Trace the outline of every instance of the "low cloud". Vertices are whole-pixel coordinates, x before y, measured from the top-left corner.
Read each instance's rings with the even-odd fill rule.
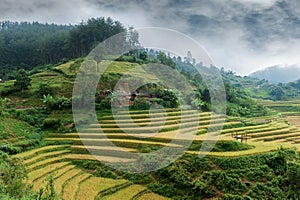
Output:
[[[152,26],[170,28],[184,33],[194,38],[202,44],[214,61],[216,65],[230,69],[244,75],[265,67],[280,64],[300,64],[300,59],[296,58],[300,48],[300,2],[296,0],[217,0],[213,1],[201,0],[196,1],[178,0],[155,0],[151,1],[141,0],[133,0],[129,1],[117,0],[106,1],[104,0],[70,0],[66,1],[52,0],[44,2],[36,0],[19,1],[15,0],[0,0],[1,4],[0,13],[0,20],[34,21],[51,22],[63,24],[76,23],[91,17],[109,16],[122,22],[127,26],[143,27]]]

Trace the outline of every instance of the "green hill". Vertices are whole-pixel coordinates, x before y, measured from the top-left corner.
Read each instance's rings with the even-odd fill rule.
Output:
[[[229,72],[222,71],[222,73],[224,80],[228,81],[234,86],[244,91],[253,98],[269,100],[291,100],[299,98],[300,92],[298,82],[299,84],[299,81],[284,83],[273,83],[269,81],[266,79],[260,79],[246,76],[242,77],[242,76],[235,75],[235,73],[229,71]]]
[[[268,80],[273,83],[286,83],[295,81],[299,79],[300,79],[300,68],[297,66],[273,66],[253,73],[248,76],[256,78],[263,80],[262,79]]]

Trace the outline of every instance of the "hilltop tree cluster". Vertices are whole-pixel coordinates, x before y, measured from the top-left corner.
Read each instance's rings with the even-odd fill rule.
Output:
[[[0,22],[0,78],[6,80],[15,78],[18,69],[22,69],[29,70],[38,65],[54,64],[64,59],[67,60],[87,55],[97,44],[114,35],[126,30],[122,24],[118,21],[115,21],[110,18],[105,18],[92,18],[85,22],[81,22],[79,25],[68,25],[44,24],[36,22],[31,23],[27,22],[12,22],[10,21]]]

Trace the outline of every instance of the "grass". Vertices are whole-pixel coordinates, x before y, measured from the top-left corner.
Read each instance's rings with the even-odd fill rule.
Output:
[[[300,136],[300,132],[291,132],[293,133],[289,133],[278,135],[273,135],[264,137],[260,137],[256,139],[252,140],[255,141],[266,141],[264,142],[270,141],[281,140],[282,138],[282,142],[290,140],[292,140],[292,138]]]
[[[50,151],[59,150],[64,148],[68,148],[70,146],[68,145],[49,145],[51,146],[46,146],[32,150],[25,152],[15,155],[15,157],[22,158],[26,160],[27,159],[34,156],[39,154],[45,151],[46,151],[46,152],[50,150]]]
[[[140,126],[150,126],[161,125],[162,123],[162,121],[164,121],[164,125],[169,125],[174,124],[191,122],[195,121],[195,118],[193,117],[198,117],[198,115],[194,115],[196,116],[191,116],[187,118],[176,117],[175,119],[167,118],[168,119],[162,118],[156,118],[158,117],[153,118],[153,121],[149,120],[146,122],[142,121],[144,122],[139,121],[138,124]],[[102,123],[97,124],[93,124],[92,123],[91,128],[96,128],[100,126],[104,128],[115,128],[120,127],[117,125],[121,124],[123,128],[124,127],[132,127],[132,124],[130,123],[136,123],[136,121],[126,120],[104,120],[100,122]],[[219,115],[217,116],[212,117],[210,116],[206,117],[202,117],[200,118],[200,122],[204,122],[205,120],[210,121],[212,121],[217,120],[223,116]]]
[[[271,101],[260,101],[259,103],[267,107],[272,109],[285,115],[293,115],[297,114],[299,115],[300,113],[299,100],[292,100],[288,101],[275,101],[277,102]]]
[[[245,130],[246,133],[251,134],[255,134],[271,131],[280,130],[284,128],[288,128],[290,126],[286,124],[273,124],[273,126],[269,127],[262,128],[251,130]]]
[[[126,123],[134,121],[136,123],[147,122],[154,121],[167,120],[184,119],[188,119],[194,117],[199,117],[200,119],[205,118],[211,118],[212,113],[211,112],[199,113],[195,113],[195,111],[191,113],[193,114],[183,112],[182,114],[179,112],[174,113],[170,114],[167,116],[160,116],[160,115],[150,118],[150,116],[146,114],[143,114],[139,115],[139,114],[127,116],[117,116],[116,120],[112,115],[105,116],[100,118],[102,124],[103,123],[111,123],[116,121],[119,123]],[[221,117],[221,115],[216,115],[212,117]]]
[[[74,165],[68,165],[55,171],[54,178],[56,179],[60,177],[67,172],[75,167]]]
[[[79,189],[77,194],[76,199],[81,200],[81,199],[90,200],[94,200],[101,191],[106,190],[112,187],[123,184],[127,182],[126,180],[117,180],[104,178],[96,177],[90,177],[90,178],[86,180],[80,184]]]
[[[54,178],[59,178],[59,177],[75,167],[74,165],[68,165],[64,166],[58,169],[54,169],[56,170],[50,172],[49,175],[52,174],[53,174]],[[35,180],[33,185],[34,185],[33,189],[36,191],[39,191],[40,188],[44,188],[46,186],[46,182],[47,176],[44,176],[40,178],[36,180]],[[56,186],[56,183],[55,184]]]
[[[129,76],[131,77],[135,77],[135,79],[139,78],[143,80],[147,79],[145,80],[152,82],[159,82],[159,79],[154,75],[147,73],[140,65],[136,63],[125,62],[113,61],[115,62],[107,61],[102,61],[99,65],[98,64],[99,68],[104,68],[102,67],[109,65],[104,73],[112,73],[125,74]],[[127,76],[122,78],[123,80],[127,80],[126,79]]]
[[[28,174],[28,177],[29,181],[33,181],[41,177],[46,175],[46,174],[50,173],[55,170],[64,166],[68,165],[70,163],[68,162],[61,162],[57,163],[51,164],[39,169],[32,171]]]
[[[59,178],[55,179],[55,189],[58,194],[61,194],[63,190],[63,188],[66,183],[66,182],[82,172],[80,169],[74,169],[74,168],[70,170],[61,176]]]
[[[124,113],[125,115],[129,112],[131,114],[148,114],[149,112],[149,110],[132,110],[125,108],[119,108],[121,109],[117,110],[117,114],[123,115]],[[151,111],[151,113],[156,113],[169,112],[173,112],[180,111],[181,109],[179,108],[167,108],[163,109],[156,109]],[[183,111],[186,111],[184,110],[182,108],[182,112]]]
[[[249,155],[264,153],[275,151],[279,149],[281,147],[290,148],[294,147],[293,145],[286,143],[281,144],[273,142],[267,142],[269,143],[263,142],[249,142],[246,144],[254,146],[255,148],[250,149],[242,151],[223,152],[210,152],[207,154],[206,152],[192,151],[187,151],[187,153],[192,154],[207,155],[211,156],[226,157],[233,157]]]
[[[68,160],[99,160],[107,162],[128,162],[132,161],[132,159],[126,158],[121,158],[113,156],[104,156],[85,154],[74,154],[68,153],[70,154],[66,154],[60,155],[56,157],[46,159],[32,164],[28,166],[28,169],[31,171],[38,168],[42,168],[46,165],[52,163]],[[117,153],[116,155],[118,155]]]
[[[256,133],[248,134],[248,136],[250,136],[252,138],[257,138],[267,136],[271,136],[285,134],[292,132],[290,131],[295,131],[295,128],[291,127],[293,128],[290,127],[288,128],[287,128],[276,130],[269,131]]]
[[[115,151],[119,150],[120,147],[116,148],[118,147],[106,146],[87,146],[79,145],[75,145],[71,147],[75,149],[80,149],[84,150],[86,149],[101,150],[111,150]],[[121,147],[123,151],[132,152],[136,152],[136,149],[132,148],[129,148]]]
[[[139,200],[168,200],[169,198],[164,197],[154,193],[148,193],[144,194],[137,199]]]
[[[271,124],[263,124],[261,125],[246,126],[242,127],[227,129],[225,129],[221,131],[223,135],[224,134],[235,132],[239,132],[244,131],[254,130],[258,129],[265,128],[269,127]]]
[[[51,163],[58,162],[64,159],[64,157],[60,155],[61,156],[50,158],[40,161],[28,166],[29,169],[32,170],[35,168],[38,168]]]
[[[132,161],[132,159],[126,158],[122,158],[110,156],[102,156],[86,154],[68,154],[64,157],[67,159],[72,160],[97,160],[105,162],[128,162]]]
[[[135,127],[134,128],[132,124],[124,124],[125,126],[122,124],[121,128],[116,125],[111,125],[110,127],[106,126],[101,128],[89,128],[86,130],[90,132],[95,131],[102,130],[106,133],[110,132],[114,133],[125,132],[131,132],[129,133],[138,132],[136,133],[145,132],[149,132],[153,131],[160,130],[160,132],[165,132],[171,130],[177,129],[180,127],[190,127],[200,125],[205,125],[222,123],[225,120],[221,119],[215,119],[199,121],[195,119],[191,119],[188,121],[182,122],[178,121],[174,121],[174,123],[168,123],[168,122],[165,124],[161,122],[152,124],[154,123],[149,124],[152,126],[143,127],[139,126]],[[231,124],[234,122],[227,122]]]
[[[97,142],[106,141],[106,139],[97,139],[81,138],[83,139],[77,138],[46,138],[46,140],[51,141],[63,141],[67,140],[72,141],[78,141],[93,142]],[[157,145],[165,145],[165,143],[161,142],[144,141],[142,140],[134,140],[130,139],[126,140],[122,139],[110,139],[111,142],[119,142],[136,143],[142,144]]]
[[[12,102],[15,107],[38,107],[43,106],[42,96],[38,94],[40,83],[43,83],[48,85],[53,89],[55,90],[56,94],[56,96],[64,96],[70,98],[72,95],[72,91],[74,80],[73,78],[68,78],[64,77],[64,75],[56,72],[48,71],[43,71],[45,72],[38,73],[31,76],[30,75],[31,81],[31,85],[28,90],[23,91],[23,93],[19,92],[13,94],[5,96],[13,101]],[[13,87],[14,81],[8,81],[0,85],[0,91],[5,90],[6,90]]]
[[[147,188],[143,186],[139,185],[132,185],[123,189],[119,190],[116,192],[112,194],[101,198],[101,199],[106,200],[126,200],[131,199],[141,192],[142,192],[148,189]]]
[[[203,134],[195,136],[195,141],[202,141],[206,140],[206,133],[208,128],[222,127],[224,124],[224,129],[220,132],[224,135],[220,135],[219,142],[234,141],[230,133],[246,133],[250,136],[252,136],[251,142],[260,141],[271,141],[275,134],[279,139],[297,136],[295,129],[289,126],[283,119],[276,116],[259,117],[248,119],[230,118],[222,125],[221,115],[216,115],[212,117],[210,112],[201,114],[204,114],[199,123],[198,130]],[[133,151],[138,150],[137,144],[149,146],[157,145],[162,146],[168,145],[170,139],[173,139],[178,132],[176,129],[178,129],[180,125],[183,127],[182,132],[183,134],[181,138],[184,138],[184,134],[187,134],[194,130],[194,127],[188,127],[197,125],[198,121],[194,123],[195,114],[191,114],[191,111],[184,111],[185,115],[184,116],[183,123],[178,120],[178,114],[182,113],[177,110],[168,110],[168,119],[170,120],[165,122],[170,124],[164,126],[163,131],[150,138],[137,138],[120,133],[122,132],[116,125],[114,120],[111,120],[112,116],[108,115],[102,118],[101,125],[106,128],[102,128],[111,142],[115,143],[118,146],[129,148],[128,151],[134,152]],[[77,134],[67,134],[60,137],[59,135],[51,136],[47,140],[55,142],[64,141],[68,141],[73,142],[77,149],[85,150],[80,143],[82,141],[90,143],[90,147],[95,149],[104,150],[107,148],[100,145],[106,140],[103,135],[100,138],[98,133],[93,133],[100,129],[98,125],[92,125],[93,128],[89,129],[89,132],[79,138]],[[264,152],[276,150],[278,146],[278,142],[273,144],[269,144],[263,148],[256,145],[252,145],[256,148],[250,149],[246,149],[239,152],[213,152],[212,155],[218,155],[222,156],[227,155],[231,156],[235,155],[239,155],[240,152],[247,155],[252,153],[255,154],[260,152]],[[160,125],[159,121],[154,121],[153,126],[155,127],[145,127],[131,128],[131,124],[125,124],[131,120],[126,120],[125,112],[121,111],[122,115],[120,120],[124,126],[126,131],[137,133],[137,136],[150,136],[144,132],[157,129],[156,125]],[[148,125],[148,123],[141,117],[147,117],[147,111],[135,111],[133,115],[140,124],[138,125]],[[194,153],[196,152],[190,151],[188,153]],[[252,120],[253,123],[247,123]],[[213,132],[209,134],[214,134],[217,132]],[[113,151],[118,149],[109,149]],[[106,157],[100,158],[106,160]],[[263,124],[259,122],[263,120]],[[244,124],[251,124],[248,126]],[[92,159],[88,157],[85,159]],[[113,158],[108,156],[109,159]],[[163,119],[160,116],[159,119]]]
[[[11,138],[15,138],[19,137],[24,138],[36,137],[37,138],[39,137],[37,133],[35,128],[31,126],[27,123],[26,122],[15,119],[9,118],[4,118],[0,117],[0,142],[7,142],[4,140]]]
[[[64,73],[68,75],[75,75],[75,73],[74,73],[69,70],[70,66],[75,62],[73,61],[69,61],[71,62],[68,62],[64,64],[58,66],[55,68],[60,70]]]
[[[88,179],[91,175],[92,174],[82,173],[84,174],[79,174],[79,175],[74,177],[68,181],[63,189],[62,199],[65,200],[73,199],[75,200],[76,194],[77,190],[78,191],[80,183],[86,179]]]
[[[288,116],[286,117],[289,123],[295,126],[300,127],[300,116]]]
[[[156,109],[151,111],[151,113],[155,113],[170,112],[180,111],[182,109],[178,108],[167,108],[165,109]],[[132,114],[148,114],[149,112],[149,110],[129,110],[129,113]],[[117,114],[122,115],[122,114],[126,114],[128,113],[127,109],[125,110],[123,110],[119,109],[121,110],[117,112]],[[184,113],[184,110],[183,111]]]
[[[56,73],[51,72],[53,75],[53,76],[37,76],[38,74],[36,76],[32,77],[32,82],[31,80],[32,86],[30,87],[30,91],[27,92],[33,92],[31,93],[36,94],[38,90],[40,83],[43,83],[48,85],[52,88],[56,90],[57,95],[59,95],[67,97],[71,97],[72,93],[73,83],[73,81],[74,80],[65,78],[62,74]],[[42,100],[39,101],[42,103]],[[55,77],[54,74],[56,74],[56,76]],[[28,98],[31,99],[33,98]]]
[[[62,150],[58,151],[55,151],[51,152],[43,153],[31,158],[24,161],[24,164],[29,165],[34,162],[36,162],[44,158],[48,157],[52,157],[64,154],[70,152],[69,150]]]

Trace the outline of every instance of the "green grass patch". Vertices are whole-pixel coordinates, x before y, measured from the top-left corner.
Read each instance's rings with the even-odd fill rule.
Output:
[[[241,151],[248,150],[254,148],[253,146],[246,144],[248,143],[243,143],[235,141],[219,141],[213,146],[212,151],[213,152],[226,152],[237,151]],[[199,151],[202,146],[203,143],[202,142],[194,141],[191,145],[188,150],[197,151]],[[209,147],[208,145],[207,147]],[[209,146],[209,143],[208,144]]]

